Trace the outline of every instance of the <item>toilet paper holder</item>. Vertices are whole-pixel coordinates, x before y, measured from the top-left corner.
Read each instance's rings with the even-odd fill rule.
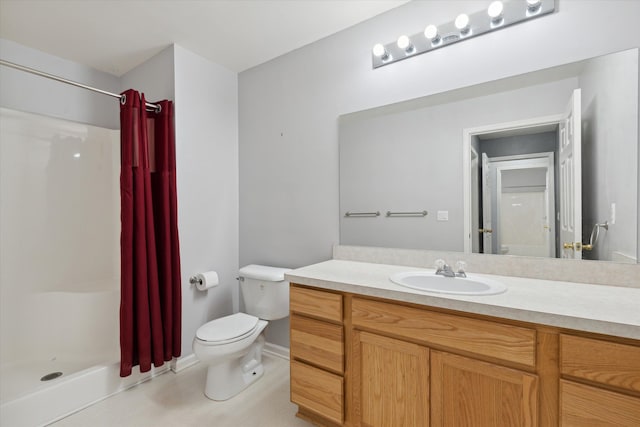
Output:
[[[189,279],[189,283],[196,288],[201,291],[205,291],[211,288],[215,287],[219,285],[219,277],[217,271],[205,271],[192,275]]]
[[[202,285],[202,280],[196,276],[192,276],[189,278],[189,282],[191,285],[195,285],[197,284]],[[236,280],[240,281],[244,281],[244,277],[238,276],[240,277],[236,277]]]

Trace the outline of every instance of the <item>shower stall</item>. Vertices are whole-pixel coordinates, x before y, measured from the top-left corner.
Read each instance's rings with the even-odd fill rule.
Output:
[[[118,375],[119,349],[120,218],[119,175],[119,131],[1,108],[0,114],[0,425],[25,426],[44,425],[142,380],[139,374],[123,380]]]

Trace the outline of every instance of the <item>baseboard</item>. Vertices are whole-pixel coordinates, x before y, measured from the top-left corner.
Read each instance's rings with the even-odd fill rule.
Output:
[[[192,354],[176,359],[175,357],[171,362],[170,365],[171,370],[175,373],[177,373],[199,362],[199,361],[193,352]]]
[[[288,348],[282,346],[267,342],[264,347],[263,351],[265,354],[282,358],[288,360],[290,359],[290,352]]]
[[[173,359],[170,364],[170,368],[174,373],[178,373],[187,368],[200,362],[199,361],[193,352],[192,354],[182,357]],[[289,349],[285,347],[270,343],[266,342],[263,350],[265,354],[278,357],[289,360]]]

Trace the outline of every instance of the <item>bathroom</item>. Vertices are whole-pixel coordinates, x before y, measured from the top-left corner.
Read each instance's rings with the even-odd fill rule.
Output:
[[[61,46],[35,49],[1,34],[0,57],[116,93],[131,87],[146,93],[149,99],[173,99],[176,103],[176,133],[178,164],[179,225],[182,253],[183,297],[182,357],[176,363],[178,372],[195,361],[191,346],[195,331],[207,321],[239,311],[243,306],[236,280],[239,268],[251,263],[295,268],[331,259],[333,246],[340,243],[339,116],[569,63],[640,46],[640,34],[634,18],[640,14],[640,3],[635,1],[581,1],[559,0],[554,14],[372,71],[370,49],[375,43],[394,40],[399,34],[424,28],[425,16],[436,22],[447,22],[460,12],[480,9],[479,2],[413,1],[272,60],[237,73],[175,41],[131,69],[101,71],[68,59],[72,55]],[[0,67],[1,107],[112,129],[118,129],[118,109],[113,99]],[[221,285],[202,294],[187,285],[191,273],[216,269]],[[267,342],[286,349],[289,345],[288,320],[275,321],[267,330]],[[433,206],[430,219],[438,208]]]

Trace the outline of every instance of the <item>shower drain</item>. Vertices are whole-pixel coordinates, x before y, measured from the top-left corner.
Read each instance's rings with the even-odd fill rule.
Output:
[[[54,372],[47,374],[42,377],[41,377],[40,381],[49,381],[57,378],[63,375],[63,373],[61,372]]]

